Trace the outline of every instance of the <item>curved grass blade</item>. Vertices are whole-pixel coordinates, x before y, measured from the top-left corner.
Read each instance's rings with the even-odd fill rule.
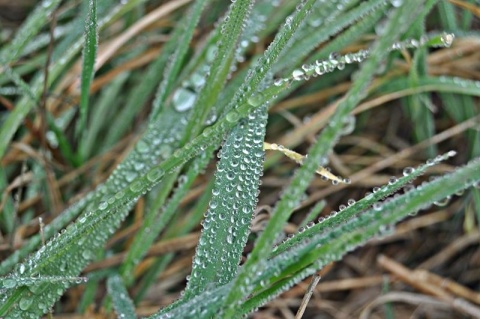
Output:
[[[53,276],[49,276],[27,277],[15,277],[11,276],[9,277],[0,277],[0,291],[7,289],[11,289],[16,288],[23,286],[31,286],[38,285],[44,283],[51,283],[55,282],[66,283],[74,283],[78,284],[86,282],[86,277],[75,277]]]
[[[24,82],[20,76],[12,69],[8,66],[4,64],[1,68],[2,74],[4,74],[13,82],[17,85],[21,93],[32,100],[30,101],[36,105],[38,103],[37,98],[30,88],[28,84]]]
[[[213,181],[211,178],[206,187],[204,192],[197,202],[191,213],[184,218],[184,222],[175,227],[169,227],[164,236],[165,239],[170,238],[179,237],[183,235],[187,235],[193,229],[198,226],[200,222],[204,217],[204,213],[207,209],[211,196],[211,192],[213,188]],[[172,252],[157,259],[143,277],[139,285],[137,285],[137,294],[135,297],[135,302],[142,300],[149,287],[153,284],[158,276],[172,260],[175,254]]]
[[[271,69],[273,64],[276,63],[281,53],[287,46],[291,37],[293,36],[314,6],[316,2],[315,0],[307,0],[306,2],[300,5],[293,17],[287,18],[287,20],[275,37],[274,41],[269,46],[262,56],[257,61],[254,66],[250,69],[245,79],[243,84],[239,87],[237,92],[234,97],[224,110],[227,112],[232,110],[248,101],[248,99],[260,99],[254,95],[260,94],[260,86],[265,80],[268,73]]]

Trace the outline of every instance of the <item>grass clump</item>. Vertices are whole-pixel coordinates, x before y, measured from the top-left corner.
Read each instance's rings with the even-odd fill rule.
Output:
[[[117,1],[44,1],[34,6],[27,18],[2,36],[0,142],[2,196],[0,222],[4,258],[0,264],[1,318],[36,318],[46,314],[79,313],[87,317],[101,313],[129,318],[146,315],[152,318],[238,318],[258,311],[276,315],[298,310],[296,318],[312,316],[325,310],[306,306],[322,274],[333,276],[355,248],[372,249],[378,241],[398,236],[395,225],[408,217],[413,222],[425,214],[437,216],[433,204],[454,217],[446,222],[456,237],[478,234],[480,165],[478,123],[480,84],[477,73],[469,71],[479,66],[471,46],[478,46],[476,6],[434,1],[249,1],[179,0],[167,2],[134,0]],[[452,311],[473,316],[478,309],[474,293],[462,295],[455,290],[439,293],[424,284],[415,287]],[[268,304],[311,276],[315,276],[301,306],[275,307]],[[425,259],[409,246],[395,249],[400,261],[416,268]],[[462,292],[480,283],[480,279],[457,279]],[[376,310],[367,304],[359,309],[350,309],[351,314],[365,316]],[[396,274],[383,258],[361,262],[381,266]],[[466,298],[464,305],[448,303],[455,298]],[[404,312],[388,304],[383,312]],[[294,161],[283,161],[282,153]]]

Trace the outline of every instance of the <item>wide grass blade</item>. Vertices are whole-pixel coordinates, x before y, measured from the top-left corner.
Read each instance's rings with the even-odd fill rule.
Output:
[[[202,292],[207,287],[213,287],[225,284],[234,278],[249,232],[250,225],[256,203],[257,196],[264,155],[263,142],[267,118],[266,105],[255,110],[247,119],[242,121],[231,131],[224,144],[221,151],[221,159],[218,164],[213,192],[214,198],[211,202],[203,224],[203,229],[193,264],[193,268],[184,298],[190,298]]]

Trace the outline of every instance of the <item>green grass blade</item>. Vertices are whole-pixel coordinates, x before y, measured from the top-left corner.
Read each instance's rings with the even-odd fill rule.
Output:
[[[425,207],[425,203],[432,203],[475,185],[480,181],[480,160],[476,159],[465,166],[432,182],[424,184],[417,188],[418,191],[410,191],[364,213],[337,228],[331,229],[327,236],[323,234],[315,234],[309,238],[308,243],[291,251],[295,256],[280,256],[267,262],[267,272],[258,272],[254,279],[259,291],[243,304],[237,313],[238,316],[246,315],[256,308],[263,305],[277,295],[301,280],[314,273],[323,266],[340,258],[345,253],[362,244],[381,233],[386,225],[390,225]],[[218,302],[226,292],[231,291],[234,283],[232,282],[224,286],[207,291],[184,304],[169,311],[162,311],[149,318],[187,318],[187,314],[195,314],[197,318],[209,318],[219,306]],[[446,157],[440,157],[416,169],[423,171]],[[393,185],[404,181],[398,180],[385,188],[397,189],[399,184]],[[277,266],[286,262],[293,266],[284,268]],[[270,279],[274,282],[272,286],[263,289]],[[280,275],[281,269],[287,269]]]
[[[97,0],[90,0],[88,4],[89,9],[85,27],[85,41],[83,52],[80,99],[80,117],[76,131],[77,137],[82,138],[86,135],[85,130],[89,108],[90,88],[95,71],[95,63],[98,43],[97,16]],[[78,154],[83,158],[85,154]]]
[[[244,26],[253,5],[253,1],[249,0],[232,2],[226,17],[221,26],[222,32],[220,37],[215,60],[216,63],[212,64],[207,80],[195,102],[195,106],[190,117],[196,119],[187,128],[186,132],[182,141],[182,144],[199,133],[206,118],[210,110],[214,105],[219,95],[225,84],[227,77],[230,72],[233,61],[234,63],[235,50]]]
[[[8,186],[7,179],[7,175],[4,169],[0,169],[0,191],[2,195],[1,202],[4,205],[1,207],[0,222],[1,229],[7,234],[11,234],[14,228],[15,222],[16,211],[12,196],[5,191]]]
[[[255,100],[243,105],[235,111],[229,112],[225,117],[181,149],[177,150],[173,155],[160,164],[150,169],[144,168],[147,173],[132,180],[127,174],[131,173],[134,177],[140,174],[138,170],[128,171],[128,166],[135,164],[134,159],[140,160],[144,156],[143,162],[151,164],[152,158],[159,158],[162,150],[155,148],[153,154],[149,144],[141,140],[137,143],[136,150],[114,173],[111,178],[118,182],[102,188],[96,192],[95,197],[100,198],[105,197],[104,201],[98,202],[98,209],[90,204],[92,211],[80,218],[77,223],[70,225],[62,235],[49,242],[24,264],[28,266],[24,276],[40,273],[45,274],[62,272],[71,275],[77,275],[92,258],[95,251],[100,248],[107,239],[110,232],[117,228],[128,212],[130,206],[140,195],[145,193],[161,181],[164,175],[173,171],[185,163],[208,146],[218,143],[222,135],[236,126],[240,119],[246,116],[250,110],[272,99],[273,96],[286,87],[286,85],[274,86],[265,90],[264,100]],[[27,292],[25,289],[17,289],[7,296],[8,302],[5,307],[0,308],[0,314],[6,312],[11,305]],[[43,304],[50,304],[60,296],[53,294],[36,294],[29,297]],[[41,289],[60,291],[68,287],[52,284]],[[178,125],[178,121],[173,121],[167,117],[160,119],[172,125]],[[61,268],[61,260],[69,262],[68,272]],[[109,232],[94,232],[96,228],[109,229]],[[155,135],[149,139],[160,142],[158,135]],[[170,130],[164,124],[164,133],[171,134]],[[20,311],[19,307],[15,307],[9,311]],[[31,309],[34,313],[38,313],[39,309]],[[119,190],[108,196],[115,188]],[[155,130],[148,131],[153,134]]]
[[[262,57],[259,58],[249,71],[242,86],[238,90],[231,102],[227,105],[226,111],[232,110],[240,105],[244,104],[249,98],[254,98],[253,94],[257,94],[261,91],[260,86],[265,80],[266,76],[278,59],[281,53],[287,46],[291,37],[294,35],[308,15],[308,14],[315,5],[315,0],[307,0],[304,4],[299,6],[299,10],[297,10],[293,17],[288,18],[285,24],[281,28],[275,37],[274,41],[270,45],[264,53]]]
[[[319,219],[320,222],[287,240],[273,249],[272,256],[276,256],[303,242],[314,235],[320,233],[326,229],[340,225],[344,222],[353,218],[359,212],[363,211],[370,207],[374,204],[394,193],[423,174],[424,174],[428,166],[424,165],[415,169],[405,169],[406,175],[396,181],[390,185],[380,188],[374,192],[369,194],[360,200],[351,205],[349,205],[338,212],[333,212],[326,218]]]
[[[121,268],[120,273],[126,283],[131,283],[133,278],[129,278],[133,272],[133,269],[146,254],[154,241],[167,226],[178,208],[181,200],[187,193],[194,181],[201,171],[203,171],[210,160],[213,150],[210,150],[203,153],[200,157],[196,158],[185,174],[179,178],[181,181],[177,187],[172,197],[164,207],[158,207],[160,205],[155,205],[150,209],[152,213],[147,213],[142,227],[135,237]],[[176,180],[177,174],[174,174],[174,180]],[[163,199],[159,204],[163,206]]]
[[[323,210],[326,205],[326,201],[325,200],[321,200],[315,204],[309,212],[308,214],[299,226],[299,229],[309,228],[310,226],[318,216],[322,210]]]
[[[441,24],[442,24],[444,29],[451,32],[458,31],[458,27],[456,18],[455,9],[454,5],[450,3],[445,1],[441,1],[438,6],[438,9],[440,17]]]
[[[92,109],[92,115],[87,127],[85,136],[82,140],[80,153],[83,154],[84,158],[89,158],[93,155],[99,153],[101,149],[108,145],[112,145],[108,141],[108,135],[101,145],[96,137],[99,136],[105,124],[102,119],[108,118],[111,105],[119,104],[120,94],[123,87],[129,78],[131,73],[127,72],[117,77],[106,89],[102,91],[97,101],[94,109]],[[114,128],[123,127],[116,123],[115,123]]]
[[[187,25],[184,28],[182,35],[178,40],[176,49],[171,58],[170,62],[167,66],[164,76],[164,78],[158,90],[151,114],[151,118],[156,118],[159,113],[159,109],[165,102],[167,97],[171,92],[176,78],[177,78],[186,55],[195,29],[200,19],[203,10],[210,1],[204,0],[197,0],[192,7],[186,20]],[[179,27],[180,30],[183,27]]]
[[[116,275],[108,278],[107,283],[107,288],[109,295],[112,299],[114,307],[116,313],[119,318],[127,318],[125,319],[137,318],[135,312],[134,304],[128,295],[128,292],[123,284],[122,280],[120,276]]]
[[[87,205],[94,196],[93,192],[91,192],[66,210],[56,219],[44,227],[44,235],[46,239],[51,237],[62,229],[78,215]],[[19,263],[24,258],[41,244],[41,236],[38,234],[29,239],[22,247],[14,252],[0,264],[0,275],[4,275],[11,271],[13,267]]]
[[[193,268],[184,297],[188,299],[202,292],[206,287],[222,285],[230,281],[235,275],[242,252],[248,236],[251,220],[256,203],[256,199],[260,175],[263,168],[263,142],[267,117],[265,106],[255,110],[246,120],[240,122],[232,131],[227,138],[221,150],[221,159],[218,164],[213,194],[216,198],[212,200],[203,225],[203,229],[193,264]]]
[[[178,131],[182,130],[180,116],[176,111],[166,110],[161,119],[151,124],[147,130],[138,146],[117,169],[106,183],[87,195],[78,203],[69,208],[61,214],[51,223],[45,227],[45,238],[49,238],[59,231],[86,209],[92,211],[104,197],[112,196],[132,181],[140,174],[147,171],[161,159],[171,156],[172,150],[179,139]],[[28,112],[32,106],[28,99],[23,98],[4,123],[0,130],[2,136],[13,136],[17,126]],[[40,244],[40,235],[30,238],[27,243],[3,261],[0,266],[0,274],[4,274],[10,271],[12,267]],[[80,38],[77,43],[66,53],[62,62],[52,65],[50,72],[49,80],[53,81],[62,72],[66,63],[76,55],[81,48],[82,42]],[[99,21],[99,30],[106,25],[119,9],[118,5],[114,10]],[[6,149],[9,138],[0,140],[0,157]],[[34,83],[35,94],[39,94],[43,86],[40,78]],[[147,164],[139,172],[137,169],[136,160]],[[155,146],[155,151],[150,154],[145,147],[151,144]]]
[[[211,198],[211,192],[213,188],[213,179],[211,179],[207,185],[204,192],[201,196],[190,214],[188,214],[178,226],[168,228],[163,238],[170,238],[179,237],[187,234],[198,225],[204,216],[204,212],[207,210],[209,202]],[[149,287],[154,283],[159,273],[172,261],[175,254],[171,253],[157,259],[147,272],[140,282],[137,294],[135,297],[135,303],[141,300]]]

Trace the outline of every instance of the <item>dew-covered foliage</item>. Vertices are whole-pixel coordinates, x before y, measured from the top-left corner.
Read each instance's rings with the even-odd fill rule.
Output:
[[[0,318],[32,318],[69,312],[91,317],[99,313],[126,318],[235,318],[249,316],[283,293],[369,241],[395,235],[395,224],[436,207],[468,207],[462,215],[465,232],[478,232],[480,220],[480,146],[479,119],[480,77],[478,73],[478,5],[432,0],[279,0],[65,1],[43,0],[24,10],[27,17],[0,34],[0,188],[2,192],[0,207]],[[461,314],[472,315],[476,305],[453,307]],[[447,206],[453,199],[460,204]]]

